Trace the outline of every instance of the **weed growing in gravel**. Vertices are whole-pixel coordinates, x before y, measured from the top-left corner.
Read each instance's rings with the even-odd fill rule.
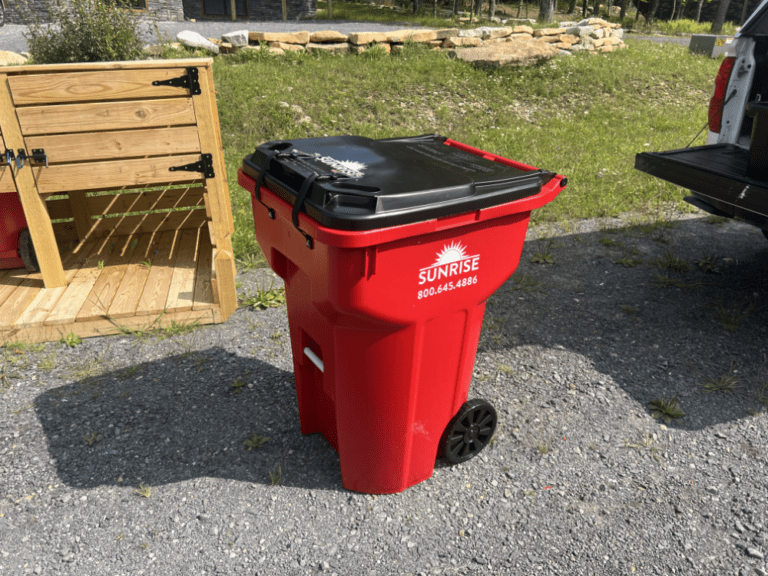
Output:
[[[48,355],[47,355],[40,360],[39,365],[40,369],[46,372],[51,372],[55,368],[57,355],[56,352],[54,352]]]
[[[554,258],[551,253],[552,245],[554,241],[553,239],[549,239],[546,244],[542,244],[540,240],[540,246],[544,246],[543,247],[540,252],[535,253],[533,257],[532,256],[529,262],[539,264],[554,264]]]
[[[662,257],[656,262],[659,268],[677,272],[687,272],[690,268],[689,264],[684,260],[675,256],[667,249]]]
[[[238,270],[241,272],[245,272],[255,268],[263,268],[267,266],[266,258],[260,253],[251,253],[244,254],[244,255],[237,259]]]
[[[734,332],[744,321],[747,317],[753,313],[755,309],[754,301],[748,300],[740,304],[736,304],[731,307],[718,303],[714,303],[715,317],[724,329],[730,332]]]
[[[280,485],[282,481],[282,469],[281,464],[278,464],[276,468],[274,468],[269,471],[269,475],[270,481],[272,486]]]
[[[271,282],[269,288],[265,288],[263,284],[258,288],[255,294],[251,294],[249,291],[240,295],[240,304],[246,307],[261,310],[274,307],[278,307],[285,304],[285,288],[275,288]]]
[[[59,342],[64,344],[71,348],[73,348],[81,343],[82,343],[82,338],[76,335],[72,331],[70,333],[60,339]]]
[[[768,380],[762,386],[760,390],[757,395],[757,400],[763,405],[768,406]]]
[[[242,393],[246,383],[245,381],[237,377],[233,382],[233,384],[229,387],[229,391],[230,395],[233,395]]]
[[[195,331],[200,327],[198,319],[188,324],[180,323],[173,319],[170,324],[156,329],[154,332],[160,340],[174,336],[184,335]]]
[[[634,444],[627,441],[624,442],[626,447],[635,449],[640,452],[644,449],[649,450],[653,459],[660,463],[660,461],[656,453],[660,449],[654,445],[655,435],[649,434],[647,431],[643,433],[643,438],[639,442]]]
[[[7,390],[11,387],[11,379],[15,379],[19,378],[19,373],[13,370],[15,362],[6,351],[0,364],[0,392],[3,392]]]
[[[512,278],[514,285],[511,290],[516,291],[521,291],[527,294],[534,292],[544,292],[544,283],[536,280],[528,274],[514,275]]]
[[[707,223],[715,225],[719,225],[721,226],[727,223],[730,219],[730,218],[713,215],[709,215],[704,219]]]
[[[550,447],[548,443],[541,441],[539,441],[537,447],[538,450],[541,455],[544,455],[550,452]]]
[[[270,441],[270,438],[255,434],[253,432],[249,432],[249,436],[247,438],[243,443],[246,447],[248,451],[259,448],[263,447],[266,443]]]
[[[722,272],[720,257],[715,255],[709,256],[694,261],[700,269],[707,273],[714,273],[718,274]]]
[[[693,369],[697,374],[705,380],[697,383],[702,388],[705,393],[711,393],[720,392],[726,395],[730,393],[735,393],[737,389],[741,388],[739,375],[733,362],[725,375],[718,377],[708,377]]]
[[[635,259],[624,257],[615,261],[615,264],[619,264],[627,268],[635,267],[639,265],[643,264],[643,260],[639,259]]]
[[[123,369],[118,373],[118,378],[121,380],[125,380],[135,375],[140,372],[141,368],[135,365],[134,366],[130,366]]]
[[[69,373],[69,377],[74,380],[86,380],[94,378],[103,374],[106,369],[101,358],[88,358],[70,367]]]
[[[150,498],[152,494],[151,488],[142,484],[138,488],[133,490],[133,494],[137,495],[144,498]]]
[[[680,409],[678,397],[676,396],[668,401],[664,395],[662,399],[654,398],[649,404],[651,411],[652,418],[663,420],[663,422],[667,424],[671,423],[673,419],[682,418],[686,414]]]
[[[87,446],[92,446],[94,445],[103,439],[103,436],[99,435],[98,431],[94,431],[90,434],[84,435],[82,438],[84,442]]]
[[[599,240],[600,243],[610,248],[623,248],[624,244],[620,241],[605,237],[601,237]]]
[[[639,309],[636,307],[629,305],[623,305],[618,307],[624,312],[629,315],[634,315],[638,313]]]
[[[707,285],[704,283],[696,282],[690,283],[686,283],[670,277],[656,273],[654,273],[654,277],[651,282],[652,286],[659,288],[665,288],[674,287],[684,289]]]

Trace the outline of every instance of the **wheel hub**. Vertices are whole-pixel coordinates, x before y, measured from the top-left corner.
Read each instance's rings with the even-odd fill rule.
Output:
[[[478,438],[480,430],[479,426],[472,424],[467,430],[464,436],[464,442],[469,443],[474,441]]]

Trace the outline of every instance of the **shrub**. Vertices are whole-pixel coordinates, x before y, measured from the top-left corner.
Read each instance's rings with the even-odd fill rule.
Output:
[[[41,23],[27,5],[26,12],[29,31],[26,35],[30,56],[38,64],[54,63],[97,62],[139,59],[143,53],[143,43],[140,32],[140,17],[115,0],[51,0],[47,6],[50,23]]]

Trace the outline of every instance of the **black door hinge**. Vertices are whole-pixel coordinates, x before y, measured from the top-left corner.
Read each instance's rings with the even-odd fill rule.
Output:
[[[203,174],[205,178],[214,178],[215,175],[212,163],[212,154],[202,154],[202,157],[200,161],[180,166],[170,167],[168,171],[178,171],[199,172]]]
[[[186,67],[187,74],[180,77],[161,81],[160,80],[151,82],[153,86],[166,86],[181,87],[189,89],[191,95],[200,95],[201,91],[199,82],[198,69],[195,67]]]

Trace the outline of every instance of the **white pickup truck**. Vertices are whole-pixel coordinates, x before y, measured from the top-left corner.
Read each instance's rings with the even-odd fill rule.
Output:
[[[715,87],[709,108],[709,129],[707,145],[663,152],[641,153],[636,156],[635,168],[690,190],[692,195],[684,198],[690,204],[715,215],[737,218],[760,228],[768,239],[768,0],[764,0],[742,27],[728,48],[715,81]]]

